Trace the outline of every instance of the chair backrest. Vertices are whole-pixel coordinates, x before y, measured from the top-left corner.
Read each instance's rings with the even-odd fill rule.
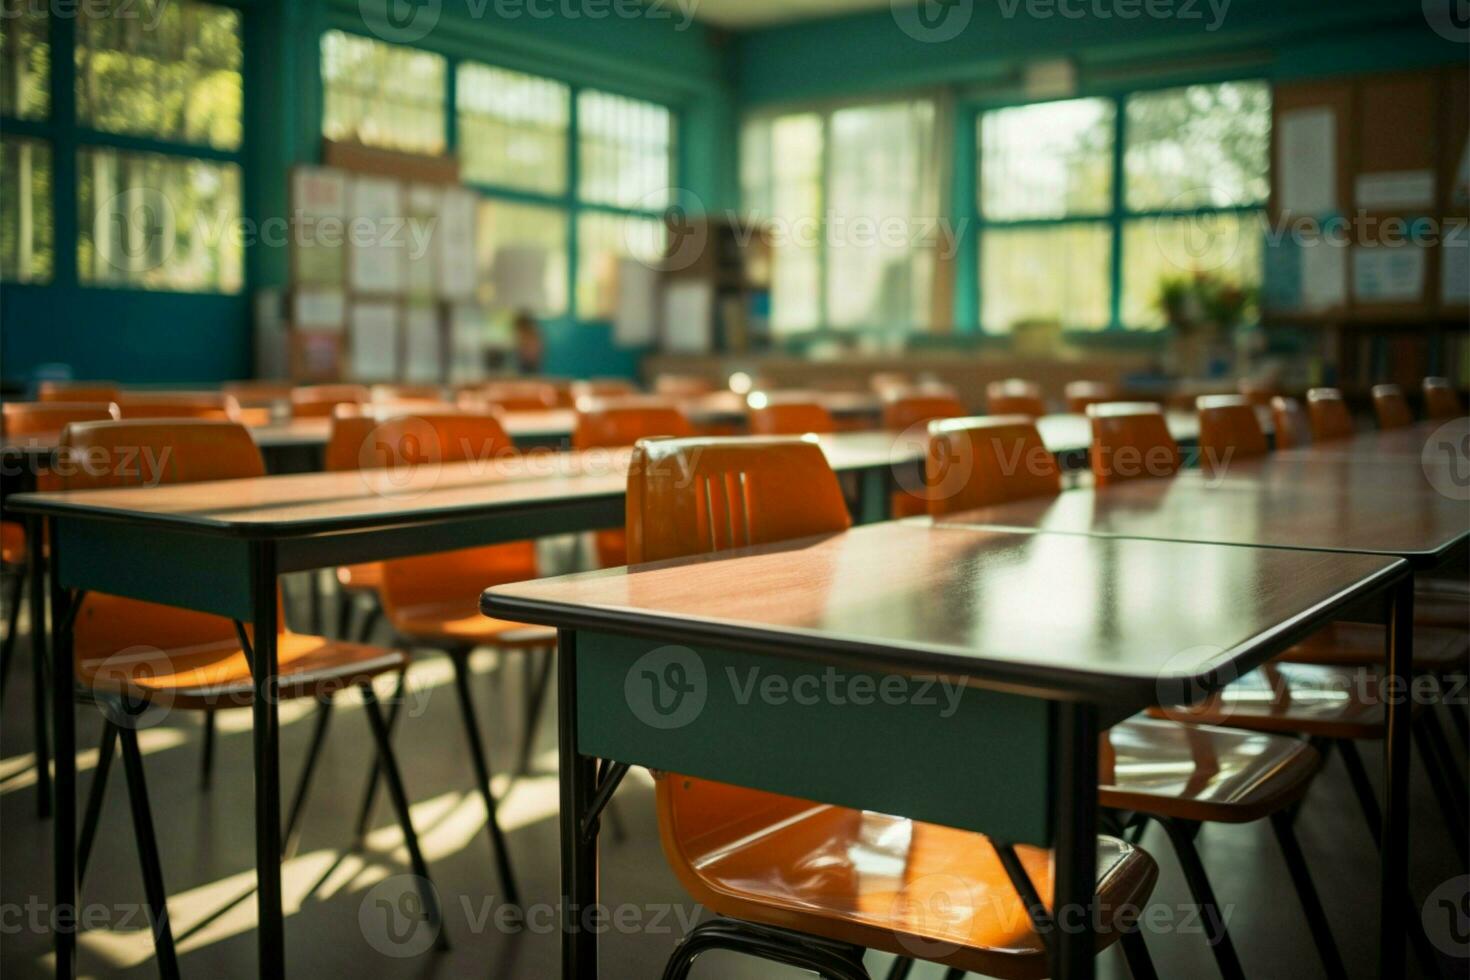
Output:
[[[931,421],[925,474],[929,513],[936,516],[1033,497],[1057,495],[1061,490],[1060,470],[1053,454],[1047,449],[1031,416],[991,416]]]
[[[1432,376],[1424,379],[1422,385],[1425,403],[1426,418],[1433,420],[1443,420],[1459,417],[1465,414],[1457,392],[1448,378]]]
[[[232,395],[207,393],[178,394],[160,393],[138,393],[122,392],[116,400],[122,419],[170,419],[201,419],[223,421],[239,421],[241,412],[239,404]]]
[[[120,416],[115,402],[6,402],[0,406],[0,433],[10,439],[39,435],[59,435],[68,424],[75,422],[114,420]]]
[[[1415,421],[1402,388],[1396,384],[1379,384],[1373,386],[1371,393],[1379,428],[1385,430],[1411,426]]]
[[[893,391],[883,397],[883,428],[892,431],[902,431],[937,419],[961,417],[967,414],[963,405],[952,391],[937,387]]]
[[[1203,465],[1213,467],[1226,465],[1230,460],[1265,455],[1269,447],[1255,408],[1245,396],[1213,395],[1198,397],[1197,402],[1200,427],[1199,445]]]
[[[992,415],[1001,416],[1023,415],[1035,418],[1048,413],[1039,383],[1023,379],[1012,378],[989,382],[986,387],[987,412]]]
[[[324,468],[328,471],[349,471],[364,468],[364,462],[373,459],[372,454],[363,451],[367,441],[379,424],[379,419],[373,412],[363,411],[363,406],[353,403],[345,403],[337,406],[333,412],[331,426],[323,458]]]
[[[1088,406],[1087,413],[1091,421],[1092,439],[1090,455],[1091,469],[1097,486],[1101,487],[1136,478],[1170,476],[1182,465],[1180,451],[1168,428],[1160,407],[1155,403],[1108,402]]]
[[[1262,407],[1269,407],[1271,400],[1278,395],[1278,385],[1272,381],[1249,378],[1240,378],[1237,382],[1237,391],[1250,405]]]
[[[430,384],[381,383],[372,385],[369,392],[371,401],[375,403],[416,402],[441,402],[444,397],[444,390],[440,385]]]
[[[49,380],[40,382],[37,389],[37,400],[44,402],[68,402],[77,403],[116,402],[121,389],[117,382],[107,381],[78,382]]]
[[[292,414],[298,418],[319,418],[331,416],[336,406],[340,404],[362,404],[371,401],[371,392],[366,386],[354,384],[325,384],[296,387],[291,392]]]
[[[1335,388],[1313,388],[1307,392],[1307,405],[1313,440],[1317,443],[1351,437],[1354,433],[1352,418],[1339,390]]]
[[[748,417],[751,434],[768,436],[785,435],[799,435],[807,433],[825,434],[838,431],[836,422],[828,410],[820,403],[798,396],[760,394],[752,397]]]
[[[1116,400],[1117,396],[1114,386],[1107,383],[1089,380],[1078,380],[1067,383],[1064,389],[1064,396],[1069,412],[1082,414],[1092,405]]]
[[[383,561],[380,595],[390,621],[425,605],[449,604],[465,617],[477,615],[479,592],[491,585],[535,578],[538,572],[534,541],[528,540]],[[514,455],[514,445],[496,415],[490,413],[442,412],[391,417],[378,423],[365,438],[371,440],[371,447],[358,455],[363,468],[479,461],[489,468],[495,460]]]
[[[232,396],[243,406],[266,406],[279,402],[289,402],[293,386],[290,382],[266,380],[227,381],[220,387],[224,393]]]
[[[654,381],[653,390],[655,394],[667,397],[678,398],[696,397],[715,391],[715,385],[708,378],[698,375],[676,374],[659,374]]]
[[[264,476],[265,469],[261,454],[247,428],[235,422],[191,419],[73,422],[63,432],[60,451],[78,460],[78,465],[62,467],[61,488],[67,490],[199,482]],[[74,653],[78,660],[117,657],[161,668],[155,651],[236,642],[233,622],[223,617],[95,592],[88,593],[77,616],[74,633]],[[277,619],[284,631],[284,618]],[[120,661],[119,669],[130,669]]]
[[[1299,401],[1293,397],[1277,396],[1271,402],[1275,447],[1279,450],[1305,447],[1311,440],[1311,432],[1309,420]]]
[[[583,449],[631,446],[641,439],[657,437],[686,437],[694,434],[691,424],[679,409],[665,399],[634,398],[591,400],[580,403],[572,439],[574,448]]]
[[[572,398],[578,403],[585,399],[607,399],[634,396],[640,394],[637,386],[629,380],[620,378],[596,378],[573,381],[570,388]]]
[[[474,393],[485,402],[507,411],[540,411],[555,408],[558,404],[558,394],[556,386],[545,381],[527,380],[503,380],[487,382],[478,388]]]
[[[628,559],[632,562],[652,561],[846,530],[851,524],[841,488],[822,451],[814,441],[789,437],[696,438],[648,440],[637,443],[630,466],[627,502]]]

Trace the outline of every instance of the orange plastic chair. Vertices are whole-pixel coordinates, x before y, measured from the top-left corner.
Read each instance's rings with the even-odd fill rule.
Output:
[[[1091,421],[1092,435],[1090,458],[1091,470],[1098,488],[1135,478],[1171,476],[1181,467],[1180,449],[1169,431],[1160,406],[1154,403],[1107,402],[1090,405],[1086,411]]]
[[[1425,403],[1426,417],[1432,420],[1445,420],[1459,417],[1465,414],[1456,390],[1447,378],[1430,376],[1424,379],[1422,385]]]
[[[445,390],[437,384],[380,383],[372,385],[370,389],[370,400],[376,404],[405,402],[443,402]]]
[[[116,402],[122,388],[115,382],[109,381],[75,382],[67,381],[43,381],[38,384],[37,400],[44,402],[64,402],[77,403]]]
[[[961,417],[967,414],[962,403],[950,390],[936,387],[930,388],[892,391],[883,398],[882,428],[894,432],[902,432],[938,419]],[[890,494],[890,515],[894,519],[921,515],[927,512],[928,505],[924,498],[907,490],[899,489]]]
[[[201,419],[223,421],[240,421],[241,407],[233,396],[225,394],[183,394],[122,392],[116,400],[122,419]]]
[[[690,398],[712,393],[716,386],[708,378],[698,375],[676,374],[660,374],[655,378],[653,390],[656,395],[673,398]]]
[[[1201,467],[1210,470],[1228,466],[1231,460],[1262,456],[1268,453],[1269,447],[1254,406],[1245,396],[1214,395],[1197,398],[1200,428],[1199,444]]]
[[[1026,416],[989,416],[931,421],[925,475],[929,514],[936,516],[980,508],[1033,497],[1055,495],[1061,491],[1061,474],[1054,455],[1047,449],[1032,419]]]
[[[477,388],[475,395],[485,402],[507,411],[543,411],[558,407],[558,392],[554,385],[543,381],[515,380],[489,382]]]
[[[1387,430],[1407,427],[1413,425],[1414,418],[1402,389],[1397,384],[1381,384],[1373,386],[1371,391],[1375,412],[1380,429]]]
[[[1355,432],[1351,416],[1339,390],[1334,388],[1313,388],[1307,392],[1307,405],[1313,440],[1318,443],[1351,437]]]
[[[157,952],[164,975],[178,975],[137,737],[135,720],[152,704],[208,713],[251,706],[255,685],[241,637],[254,640],[255,629],[222,617],[90,591],[82,600],[72,629],[77,683],[104,707],[104,730],[79,849],[79,877],[83,874],[96,831],[114,744],[121,742]],[[91,465],[68,469],[61,483],[66,490],[263,477],[264,462],[248,430],[237,423],[202,420],[126,420],[71,423],[63,433],[62,451],[85,455]],[[429,874],[409,814],[401,777],[371,683],[380,674],[405,671],[409,660],[404,653],[290,632],[278,614],[278,689],[280,698],[315,698],[321,705],[317,726],[284,836],[287,855],[293,850],[306,792],[324,737],[332,696],[352,686],[360,690],[378,748],[378,767],[386,776],[416,875]],[[430,888],[422,893],[431,921],[439,920],[438,906]],[[157,466],[137,465],[139,459],[156,460]]]
[[[641,439],[660,437],[686,437],[694,435],[693,427],[681,411],[670,402],[661,399],[625,398],[600,401],[585,401],[580,403],[572,440],[573,448],[577,450],[630,447]],[[626,564],[626,541],[623,529],[609,529],[595,532],[594,539],[599,565],[605,568]]]
[[[1290,397],[1276,396],[1271,401],[1275,447],[1280,450],[1306,447],[1311,441],[1310,423],[1299,401]]]
[[[776,395],[763,393],[752,397],[748,415],[750,432],[755,435],[799,435],[807,433],[828,434],[838,431],[837,423],[827,409],[821,404],[802,395]]]
[[[1251,406],[1267,408],[1278,394],[1278,386],[1273,382],[1247,378],[1240,378],[1237,383],[1237,391]]]
[[[1069,412],[1083,415],[1091,405],[1117,400],[1117,394],[1113,386],[1107,383],[1087,380],[1078,380],[1067,383],[1064,389],[1064,396]]]
[[[575,403],[579,404],[586,399],[605,399],[635,396],[639,395],[639,390],[633,382],[619,378],[599,378],[573,381],[570,386],[570,393]]]
[[[982,835],[659,771],[654,774],[660,833],[666,858],[690,895],[722,917],[697,927],[674,953],[663,976],[683,978],[697,955],[717,946],[780,961],[798,948],[808,968],[836,978],[860,975],[849,958],[823,967],[817,957],[836,956],[807,936],[910,956],[921,942],[938,950],[934,958],[953,967],[1000,977],[1043,976],[1046,954],[992,844]],[[640,442],[635,450],[628,482],[627,528],[630,558],[639,563],[844,531],[850,522],[840,487],[818,444],[798,438],[749,438],[728,440],[689,439]],[[1153,885],[1157,870],[1144,852],[1111,838],[1099,838],[1099,908],[1117,917],[1121,902],[1141,907]],[[924,890],[941,873],[949,888],[963,887],[976,901],[958,926],[923,912],[940,889]],[[1041,848],[1015,849],[1033,883],[1049,881],[1050,854]],[[1115,917],[1100,928],[1099,946],[1115,941],[1124,922]]]
[[[371,392],[366,386],[354,384],[325,384],[295,387],[291,392],[292,415],[297,418],[323,418],[331,416],[336,406],[340,404],[363,404],[371,401]]]
[[[999,416],[1027,416],[1035,418],[1047,414],[1047,409],[1040,385],[1035,382],[1023,379],[1014,378],[989,382],[986,387],[987,410],[989,414]]]

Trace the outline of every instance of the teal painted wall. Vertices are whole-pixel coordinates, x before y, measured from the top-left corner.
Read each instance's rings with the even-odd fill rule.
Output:
[[[684,23],[676,4],[667,9],[670,16],[545,18],[533,15],[548,6],[508,0],[444,0],[436,23],[413,45],[672,103],[680,116],[677,182],[713,208],[735,205],[735,102],[729,82],[728,53],[701,25]],[[251,369],[251,291],[287,284],[289,250],[256,245],[246,250],[246,292],[236,297],[80,287],[76,279],[74,253],[75,203],[57,200],[57,273],[51,284],[0,286],[0,376],[9,384],[25,384],[39,364],[68,363],[77,377],[106,377],[128,382],[205,382],[248,376]],[[243,0],[245,61],[244,215],[256,223],[288,212],[287,175],[292,164],[316,162],[320,154],[321,84],[318,69],[319,36],[329,26],[372,34],[362,12],[371,0]],[[570,375],[635,373],[639,353],[614,346],[609,323],[560,321],[546,324],[548,371]],[[57,181],[77,138],[72,126],[55,126]],[[69,72],[61,70],[53,90],[70,88]],[[52,97],[55,108],[69,107],[71,99]],[[585,9],[624,9],[623,3]]]

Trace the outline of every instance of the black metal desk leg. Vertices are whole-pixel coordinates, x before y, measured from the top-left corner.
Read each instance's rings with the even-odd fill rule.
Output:
[[[38,814],[42,819],[50,817],[52,811],[51,740],[48,727],[48,715],[46,703],[47,684],[46,607],[47,585],[45,568],[43,522],[39,517],[31,516],[26,519],[26,539],[27,543],[26,572],[29,577],[29,599],[30,639],[32,655],[32,685],[33,725],[37,774]]]
[[[1405,920],[1409,910],[1407,873],[1409,813],[1410,743],[1412,724],[1411,690],[1413,654],[1413,581],[1408,576],[1392,590],[1388,611],[1384,687],[1385,715],[1384,766],[1386,797],[1382,815],[1380,918],[1380,977],[1400,976],[1404,973],[1405,939],[1410,924]]]
[[[71,635],[70,595],[62,588],[57,571],[61,557],[54,519],[46,522],[52,547],[49,569],[53,633],[50,647],[52,658],[52,713],[56,759],[54,789],[56,804],[53,824],[54,908],[52,919],[56,955],[55,976],[61,980],[68,980],[76,975],[77,873],[77,819],[73,665]],[[33,634],[44,629],[44,620],[32,624]],[[37,686],[43,683],[43,677],[36,677]],[[39,538],[34,546],[39,550]]]
[[[254,681],[253,720],[258,926],[258,971],[262,978],[279,978],[285,975],[284,925],[282,915],[281,878],[281,837],[277,671],[277,644],[278,620],[276,554],[274,542],[257,542],[252,546],[251,573],[253,635],[252,666]]]
[[[584,980],[597,977],[597,936],[584,920],[585,912],[598,902],[598,839],[596,821],[584,834],[583,819],[593,808],[597,774],[597,761],[577,752],[576,633],[561,629],[558,634],[558,709],[560,776],[560,866],[562,904],[562,980]]]
[[[1095,965],[1094,918],[1098,816],[1098,719],[1095,705],[1063,703],[1056,705],[1056,742],[1052,778],[1055,789],[1053,824],[1055,828],[1054,931],[1049,948],[1052,977],[1063,980],[1092,979]]]

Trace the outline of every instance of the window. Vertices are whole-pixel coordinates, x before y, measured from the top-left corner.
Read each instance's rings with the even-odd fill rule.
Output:
[[[0,16],[0,115],[23,119],[42,119],[50,114],[50,60],[49,25],[45,5],[16,0],[4,0]]]
[[[53,270],[52,162],[49,144],[36,140],[7,137],[0,139],[0,280],[15,282],[32,282],[50,280]]]
[[[665,226],[661,218],[590,211],[584,211],[577,218],[578,262],[576,297],[578,315],[585,319],[607,319],[615,313],[618,266],[621,259],[630,258],[651,264],[661,260],[665,249]]]
[[[468,62],[458,65],[456,92],[460,167],[465,180],[543,194],[558,195],[565,193],[570,98],[568,86],[548,79]]]
[[[743,127],[741,177],[746,210],[754,220],[772,227],[771,326],[777,334],[827,327],[842,329],[886,329],[928,324],[931,314],[936,250],[946,244],[938,219],[934,103],[920,100],[839,108],[827,114],[808,112],[749,119]]]
[[[479,270],[479,300],[485,307],[495,309],[526,308],[541,317],[559,317],[567,312],[568,277],[567,256],[567,216],[564,209],[485,198],[479,206],[477,228],[477,266]],[[540,283],[528,282],[527,270],[539,264],[541,268]]]
[[[149,153],[131,153],[103,147],[87,147],[78,152],[78,271],[82,282],[181,291],[239,292],[243,282],[243,253],[239,231],[241,169],[235,164]]]
[[[339,31],[326,31],[321,38],[321,67],[324,92],[323,135],[329,139],[400,151],[436,155],[444,152],[446,144],[445,59],[438,55],[403,46],[387,44]]]
[[[659,105],[588,89],[578,93],[579,199],[588,203],[655,211],[667,206],[671,202],[673,127],[673,116],[667,108]]]
[[[1166,324],[1157,300],[1163,281],[1202,272],[1249,291],[1260,284],[1263,258],[1261,225],[1268,186],[1270,91],[1265,82],[1229,82],[1131,94],[1121,99],[1086,98],[991,110],[981,114],[978,128],[980,305],[982,328],[1002,335],[1025,321],[1052,321],[1069,330],[1158,329]],[[1113,295],[1114,266],[1120,266],[1121,290]],[[1114,186],[1113,173],[1123,173],[1122,187]]]
[[[146,18],[130,0],[118,0],[104,5],[86,4],[77,20],[75,55],[77,120],[81,125],[107,133],[141,136],[230,150],[240,147],[242,135],[242,104],[240,12],[203,3],[170,3],[157,5]]]

